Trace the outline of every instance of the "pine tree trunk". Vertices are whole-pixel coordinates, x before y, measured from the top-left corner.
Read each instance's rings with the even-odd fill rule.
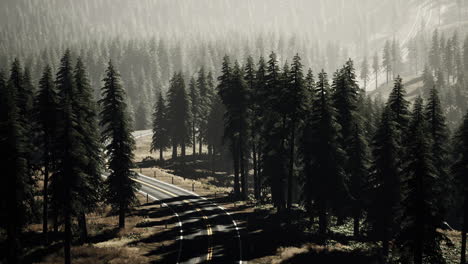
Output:
[[[70,206],[71,204],[70,199],[69,186],[67,186],[65,192],[66,192],[64,213],[65,213],[64,217],[65,224],[64,222],[65,227],[64,242],[64,260],[65,264],[71,264],[71,251],[70,253],[71,245],[71,217]]]
[[[81,243],[86,243],[88,239],[87,225],[86,218],[86,214],[83,212],[81,212],[78,217],[78,222],[80,230],[80,239]]]
[[[358,237],[360,232],[359,228],[360,212],[359,208],[354,208],[354,212],[353,227],[353,234],[356,239]]]
[[[253,174],[254,188],[254,195],[257,200],[260,198],[259,195],[259,190],[258,177],[257,158],[257,154],[256,145],[254,142],[252,145],[253,169],[254,176]]]
[[[43,225],[44,243],[47,245],[49,243],[48,228],[48,190],[49,170],[49,155],[50,154],[46,153],[45,158],[44,172],[43,195]],[[46,147],[47,151],[48,147]]]
[[[281,173],[279,176],[278,182],[278,186],[277,187],[279,191],[278,197],[279,203],[278,211],[281,211],[286,208],[287,190],[288,189],[287,184],[288,173],[284,170],[284,164],[282,164]],[[282,136],[281,143],[281,153],[282,151],[285,157],[287,152],[285,144],[287,136],[287,132],[286,135]],[[286,131],[286,122],[287,118],[286,114],[283,114],[282,121],[282,131]]]
[[[384,217],[383,225],[382,244],[382,250],[383,254],[382,254],[385,261],[385,264],[389,254],[389,225],[390,227],[389,221],[389,217],[391,217],[390,215],[386,215],[388,216]]]
[[[159,153],[159,159],[162,163],[164,161],[163,154],[163,150],[164,149],[160,148]]]
[[[293,183],[294,163],[294,158],[295,138],[295,120],[294,122],[293,120],[291,129],[292,129],[291,133],[290,152],[289,171],[288,175],[287,204],[287,208],[291,210],[292,205],[292,201],[293,195],[292,196],[293,188]]]
[[[258,145],[257,148],[257,178],[258,192],[258,196],[260,200],[262,197],[262,156],[259,149],[258,150]]]
[[[195,127],[195,123],[192,123],[192,141],[193,139],[192,146],[192,156],[195,160],[196,150],[196,138]]]
[[[10,227],[7,231],[7,246],[8,250],[7,263],[10,263],[17,264],[21,263],[19,256],[20,256],[20,251],[19,253],[20,248],[21,248],[19,243],[17,231],[15,230],[10,230]],[[17,227],[13,228],[16,229],[16,228]]]
[[[121,229],[125,228],[125,207],[123,201],[121,201],[119,207],[119,228]]]
[[[239,157],[237,149],[237,146],[232,147],[236,150],[233,151],[234,173],[234,194],[236,199],[238,199],[240,195],[239,176]]]
[[[322,240],[323,238],[323,244],[325,241],[325,239],[328,227],[327,211],[325,201],[322,199],[324,198],[319,198],[317,202],[318,202],[319,223],[319,235]]]
[[[199,141],[199,154],[201,157],[202,153],[202,137],[200,132]]]
[[[423,264],[423,257],[424,235],[424,226],[425,228],[424,221],[424,204],[425,206],[424,200],[422,196],[424,192],[424,186],[423,177],[417,173],[416,178],[417,182],[416,189],[417,193],[419,193],[419,197],[417,198],[416,215],[415,219],[416,233],[415,241],[414,260],[414,264]]]
[[[54,223],[53,230],[56,235],[58,232],[59,226],[58,211],[55,207],[54,209],[54,213],[53,211],[54,217],[53,215],[54,219]]]
[[[19,235],[20,231],[18,227],[18,221],[17,217],[18,213],[18,196],[16,188],[9,188],[8,200],[6,201],[7,211],[6,224],[7,222],[7,238],[6,243],[7,251],[7,263],[11,263],[18,264],[21,262],[19,257],[21,248],[19,239]],[[16,179],[12,179],[11,186],[16,186]],[[8,181],[7,184],[10,184]]]
[[[172,158],[174,161],[177,157],[177,143],[173,142],[172,145]]]
[[[248,193],[247,187],[246,172],[245,164],[244,153],[243,149],[240,149],[239,151],[240,155],[239,160],[240,158],[240,170],[241,178],[242,194],[242,199],[245,200],[247,199]]]
[[[210,158],[211,156],[211,167],[212,177],[215,177],[215,154],[216,156],[215,148],[213,145],[211,148]]]
[[[464,209],[462,224],[462,233],[461,252],[461,259],[460,263],[463,264],[467,263],[466,262],[466,245],[467,235],[466,237],[467,230],[468,224],[467,226],[468,214],[468,195],[465,194]]]
[[[186,146],[185,141],[182,141],[181,146],[181,157],[184,159],[186,155]]]

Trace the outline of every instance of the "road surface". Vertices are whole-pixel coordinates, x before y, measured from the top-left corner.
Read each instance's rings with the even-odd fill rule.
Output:
[[[240,234],[237,224],[230,214],[223,208],[196,194],[178,187],[141,174],[137,174],[134,180],[140,184],[140,192],[159,202],[170,209],[177,222],[179,235],[173,239],[178,242],[178,250],[177,263],[242,263],[242,248]],[[132,134],[137,138],[152,135],[151,131],[136,131]]]

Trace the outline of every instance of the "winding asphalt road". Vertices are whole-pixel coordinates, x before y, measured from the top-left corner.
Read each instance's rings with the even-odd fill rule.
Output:
[[[141,174],[137,174],[134,180],[140,184],[140,193],[147,194],[151,198],[158,201],[171,210],[177,223],[179,230],[179,235],[173,239],[178,241],[179,249],[176,263],[242,263],[242,248],[240,234],[238,227],[234,219],[225,209],[206,199],[192,192]],[[133,133],[135,139],[146,136],[150,136],[153,133],[146,131],[137,131]]]

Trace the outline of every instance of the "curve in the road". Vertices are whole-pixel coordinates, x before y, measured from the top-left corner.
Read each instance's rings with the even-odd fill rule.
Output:
[[[186,199],[184,199],[181,201],[195,208],[196,211],[201,214],[203,221],[205,222],[206,230],[208,237],[211,237],[213,233],[211,226],[207,221],[208,217],[204,214],[202,210],[191,202]],[[158,186],[136,179],[132,179],[132,180],[137,182],[150,188],[152,188],[164,193],[172,197],[178,197],[179,195],[158,187]],[[211,243],[209,238],[208,251],[206,255],[206,260],[211,262],[213,250]],[[173,210],[174,212],[177,216],[180,222],[180,218],[179,218],[177,213]],[[179,263],[180,258],[179,256],[177,263]],[[179,251],[179,255],[180,257],[180,253]],[[142,176],[142,174],[139,175]]]
[[[212,207],[217,209],[221,211],[224,215],[228,216],[230,221],[236,232],[236,238],[238,242],[239,252],[238,263],[242,263],[242,246],[240,234],[238,226],[236,222],[233,218],[231,214],[222,207],[197,194],[184,189],[177,186],[160,181],[142,174],[137,175],[141,178],[134,180],[145,186],[153,189],[175,198],[186,194],[200,199],[204,201]],[[207,208],[199,205],[193,200],[183,198],[182,201],[184,203],[195,209],[200,214],[203,221],[205,225],[208,239],[208,249],[206,255],[206,261],[208,262],[213,259],[213,252],[214,252],[212,240],[213,240],[213,230],[221,231],[220,233],[224,232],[227,229],[221,225],[213,225],[209,223],[210,219],[206,216],[206,212],[204,212]],[[171,189],[172,191],[167,190],[167,188]],[[166,188],[161,188],[163,186]],[[154,185],[158,184],[159,186]],[[175,192],[179,191],[179,193]]]
[[[227,216],[228,216],[236,232],[236,237],[238,241],[239,253],[239,259],[238,263],[242,264],[242,246],[239,228],[236,222],[230,213],[224,209],[224,208],[193,192],[186,190],[175,185],[169,184],[164,182],[139,173],[137,173],[138,176],[156,183],[166,186],[166,187],[178,190],[184,194],[188,194],[194,196],[203,200],[220,210]],[[190,202],[188,199],[183,199],[184,203],[194,208],[201,216],[205,224],[208,237],[208,251],[206,257],[207,262],[212,261],[213,255],[213,248],[212,244],[213,229],[222,230],[223,228],[216,226],[211,226],[208,221],[208,217],[203,212],[203,208],[196,206],[194,202]],[[179,244],[179,249],[177,262],[179,264],[182,250],[182,242],[184,238],[183,233],[183,224],[178,213],[170,206],[166,203],[162,203],[175,214],[178,220],[180,229]],[[133,179],[137,182],[144,185],[148,188],[154,189],[174,198],[181,196],[180,194],[177,194],[161,188],[150,183],[136,179]],[[138,138],[152,135],[152,130],[146,130],[144,131],[136,131],[132,133],[135,139]],[[141,190],[138,191],[146,194],[153,199],[162,202],[161,200],[150,194]]]
[[[181,256],[183,239],[184,239],[183,232],[183,225],[179,215],[173,208],[164,202],[150,194],[145,192],[141,190],[138,191],[144,195],[146,195],[153,200],[161,202],[162,205],[170,209],[176,217],[178,221],[180,236],[178,237],[179,243],[179,248],[177,258],[177,262],[175,263],[179,263],[180,261]]]

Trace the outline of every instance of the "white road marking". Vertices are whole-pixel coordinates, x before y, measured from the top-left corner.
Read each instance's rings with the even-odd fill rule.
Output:
[[[180,235],[178,239],[179,241],[180,239],[178,255],[177,259],[177,263],[181,262],[180,261],[181,254],[182,250],[182,242],[184,238],[183,235],[183,228],[182,223],[178,214],[174,209],[164,202],[162,202],[163,205],[170,209],[177,218],[178,220],[178,224],[180,231]],[[153,196],[152,195],[141,190],[137,190],[141,193],[148,196],[150,198],[157,201],[161,202],[161,200]]]

